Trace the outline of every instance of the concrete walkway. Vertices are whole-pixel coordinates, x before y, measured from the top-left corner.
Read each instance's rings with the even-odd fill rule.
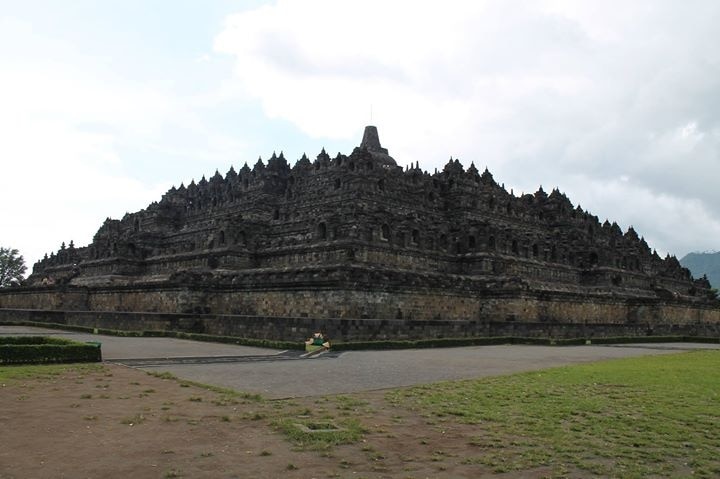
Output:
[[[543,369],[550,367],[609,359],[658,354],[667,354],[707,347],[707,345],[689,344],[676,344],[670,349],[667,344],[661,344],[656,348],[644,343],[636,348],[625,344],[621,347],[605,346],[566,346],[562,347],[514,345],[469,347],[438,349],[384,351],[356,351],[346,352],[333,359],[322,357],[306,361],[191,365],[170,365],[146,370],[169,371],[180,377],[204,383],[220,385],[238,390],[259,393],[270,398],[277,398],[346,393],[431,383],[446,380],[467,379]]]
[[[102,343],[102,354],[104,360],[114,361],[121,361],[125,359],[148,358],[208,357],[219,356],[258,356],[279,354],[278,350],[219,343],[213,343],[161,337],[124,337],[93,334],[52,329],[18,326],[0,326],[0,335],[37,335],[63,337],[83,342],[90,341],[98,341]]]
[[[537,370],[550,367],[617,358],[676,353],[698,349],[720,349],[720,344],[675,343],[572,346],[538,346],[516,345],[482,346],[437,349],[382,351],[353,351],[327,354],[314,359],[297,360],[297,355],[290,357],[276,350],[162,338],[127,338],[45,330],[47,333],[84,341],[93,340],[102,342],[104,358],[108,361],[131,364],[133,358],[195,358],[194,361],[173,361],[163,364],[144,363],[140,369],[156,372],[168,371],[181,378],[253,393],[259,393],[268,398],[278,398],[347,393],[430,383],[447,380],[467,379]],[[0,326],[0,334],[45,334],[37,328],[21,328]],[[229,357],[237,360],[221,359]]]

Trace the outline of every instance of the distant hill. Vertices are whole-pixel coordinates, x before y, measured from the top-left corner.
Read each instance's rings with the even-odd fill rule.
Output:
[[[681,265],[688,268],[695,278],[699,278],[706,274],[713,288],[720,288],[720,252],[712,252],[700,253],[694,252],[686,255],[680,261]]]

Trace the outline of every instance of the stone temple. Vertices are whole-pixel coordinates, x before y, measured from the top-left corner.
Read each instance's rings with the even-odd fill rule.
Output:
[[[660,258],[631,227],[627,231],[576,206],[559,190],[514,196],[497,183],[491,174],[451,159],[440,172],[429,174],[416,165],[402,169],[380,142],[376,127],[367,126],[361,144],[348,155],[329,156],[323,149],[312,162],[305,154],[292,167],[281,153],[257,164],[170,189],[160,200],[119,220],[107,219],[88,246],[76,247],[72,242],[34,265],[33,273],[23,286],[0,292],[0,309],[103,313],[105,327],[141,316],[144,326],[186,327],[203,332],[288,337],[301,335],[297,328],[325,327],[344,338],[491,335],[515,331],[526,335],[577,334],[578,324],[602,334],[622,333],[628,328],[668,332],[702,325],[715,328],[720,321],[720,311],[706,279],[693,279],[674,257]]]

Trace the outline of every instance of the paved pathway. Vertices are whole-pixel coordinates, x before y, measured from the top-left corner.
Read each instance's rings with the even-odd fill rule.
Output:
[[[219,385],[239,390],[258,393],[271,398],[347,393],[412,385],[458,379],[466,379],[528,371],[576,363],[635,356],[674,353],[708,346],[693,344],[677,344],[672,349],[663,344],[656,349],[647,344],[636,347],[625,345],[621,347],[603,346],[566,346],[562,347],[515,345],[466,347],[437,349],[382,351],[356,351],[346,352],[333,359],[321,357],[316,359],[301,361],[225,364],[183,365],[169,365],[147,370],[169,371],[178,376],[200,382]]]
[[[102,335],[42,328],[14,326],[0,326],[0,335],[19,335],[24,334],[57,336],[82,341],[98,341],[102,343],[102,349],[103,359],[120,362],[126,359],[155,358],[188,357],[239,356],[255,356],[274,355],[278,354],[278,350],[219,343],[213,343],[161,337],[125,337]]]
[[[136,366],[148,371],[168,371],[182,378],[264,395],[273,398],[347,393],[428,383],[446,380],[466,379],[528,371],[563,365],[609,359],[657,354],[668,354],[697,349],[720,349],[720,344],[675,343],[572,346],[544,346],[510,345],[386,351],[352,351],[341,353],[331,352],[314,359],[299,360],[297,352],[282,352],[268,349],[163,338],[129,338],[44,330],[48,333],[80,340],[102,341],[105,360]],[[16,328],[0,326],[0,334],[45,333],[37,328]]]

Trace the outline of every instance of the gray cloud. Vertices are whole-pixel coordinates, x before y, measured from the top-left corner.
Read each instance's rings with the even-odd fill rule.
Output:
[[[720,190],[715,184],[720,175],[720,29],[720,5],[713,1],[675,2],[496,2],[474,3],[452,2],[441,12],[425,2],[413,3],[401,19],[402,10],[383,11],[382,2],[343,2],[342,12],[319,0],[310,3],[307,16],[292,19],[300,28],[279,20],[295,12],[288,2],[280,2],[249,27],[240,13],[235,19],[261,47],[249,51],[231,26],[222,33],[219,50],[234,55],[239,63],[272,62],[262,73],[266,82],[248,85],[249,92],[272,107],[273,113],[311,131],[336,128],[348,137],[363,125],[353,125],[354,112],[338,110],[341,93],[376,99],[384,113],[379,124],[385,142],[401,163],[419,161],[427,170],[442,166],[451,154],[480,167],[489,166],[497,178],[518,192],[557,186],[600,217],[617,221],[626,228],[632,224],[660,250],[683,254],[689,250],[716,248],[720,229]],[[343,35],[329,34],[325,44],[312,33],[322,30],[328,18],[316,15],[324,7],[343,24]],[[315,102],[310,113],[306,104],[292,98],[310,94]],[[374,30],[370,19],[390,15]],[[283,103],[274,99],[280,89],[284,92]],[[342,103],[346,110],[363,104]],[[374,40],[363,43],[370,31]]]

